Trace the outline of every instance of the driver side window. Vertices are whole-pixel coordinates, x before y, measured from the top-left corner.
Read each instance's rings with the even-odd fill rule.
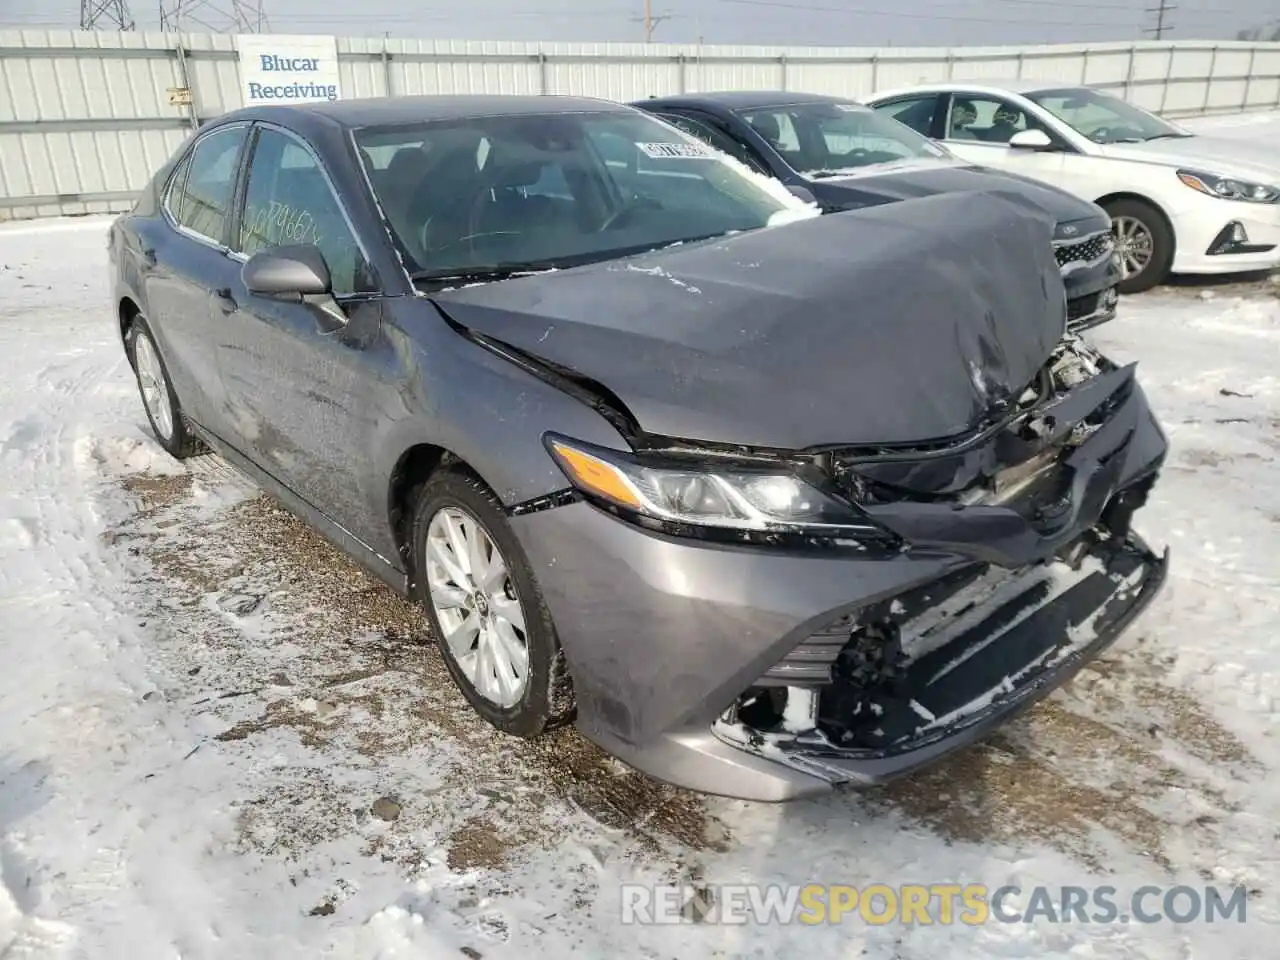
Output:
[[[955,140],[972,140],[1006,145],[1015,134],[1028,129],[1044,130],[1043,126],[1029,116],[1018,106],[1000,98],[956,95],[951,98],[950,113],[947,124],[947,138]]]
[[[319,248],[329,266],[335,295],[366,293],[377,289],[372,269],[363,256],[318,160],[310,150],[292,137],[273,129],[263,128],[259,132],[253,151],[236,249],[248,256],[272,247],[309,243]]]

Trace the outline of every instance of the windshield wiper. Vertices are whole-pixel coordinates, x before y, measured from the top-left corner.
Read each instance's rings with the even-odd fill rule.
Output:
[[[1180,132],[1169,132],[1158,134],[1145,138],[1145,142],[1162,139],[1189,138],[1194,136],[1193,134]]]
[[[433,270],[421,270],[410,273],[410,279],[415,283],[448,285],[492,282],[522,276],[532,275],[557,269],[559,265],[551,262],[524,262],[520,263],[499,263]]]

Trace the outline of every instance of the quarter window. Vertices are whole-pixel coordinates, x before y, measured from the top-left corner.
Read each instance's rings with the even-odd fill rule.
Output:
[[[291,137],[272,129],[261,129],[254,147],[245,196],[245,203],[236,249],[249,256],[272,247],[305,244],[318,246],[330,270],[334,293],[338,295],[369,292],[375,289],[371,269],[359,247],[319,162],[310,150]]]
[[[195,234],[217,243],[222,242],[233,195],[240,151],[246,136],[246,127],[238,126],[216,131],[200,139],[182,168],[176,174],[169,197],[169,209],[176,222]]]
[[[925,137],[931,136],[938,100],[936,95],[931,94],[926,96],[900,99],[876,106],[875,110],[909,127]]]

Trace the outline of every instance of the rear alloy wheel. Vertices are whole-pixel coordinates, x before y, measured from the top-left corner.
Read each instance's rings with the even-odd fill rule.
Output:
[[[494,495],[471,474],[446,468],[433,475],[418,494],[413,531],[417,594],[451,675],[472,706],[493,725],[516,736],[533,737],[568,718],[574,706],[564,660],[551,619],[524,553]]]
[[[140,315],[131,323],[127,336],[127,347],[144,407],[155,437],[163,448],[177,459],[184,459],[200,452],[201,446],[198,440],[189,433],[179,403],[170,383],[167,371],[146,321]]]
[[[1120,200],[1107,205],[1107,211],[1111,215],[1117,253],[1120,259],[1122,278],[1118,287],[1120,293],[1129,294],[1143,292],[1157,285],[1166,278],[1174,256],[1174,239],[1171,230],[1162,215],[1152,205],[1136,200]]]

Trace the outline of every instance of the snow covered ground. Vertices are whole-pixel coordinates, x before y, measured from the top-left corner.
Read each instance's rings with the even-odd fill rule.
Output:
[[[1138,359],[1140,376],[1171,437],[1174,452],[1140,527],[1173,548],[1172,580],[1156,605],[1105,659],[997,737],[958,760],[889,788],[776,807],[705,799],[652,783],[603,756],[570,730],[531,745],[501,738],[476,719],[452,688],[415,612],[348,564],[214,457],[175,465],[150,440],[109,309],[103,218],[0,227],[0,957],[170,958],[785,957],[801,953],[832,958],[1040,957],[1254,958],[1274,953],[1280,868],[1280,283],[1178,287],[1123,301],[1121,315],[1094,338],[1117,359]],[[1110,884],[1125,892],[1144,884],[1243,885],[1251,890],[1246,924],[901,926],[621,926],[619,884],[672,882]]]
[[[1183,120],[1177,121],[1189,129],[1208,135],[1228,137],[1236,139],[1246,139],[1256,142],[1273,144],[1280,152],[1280,110],[1274,111],[1257,111],[1244,114],[1230,114]]]

